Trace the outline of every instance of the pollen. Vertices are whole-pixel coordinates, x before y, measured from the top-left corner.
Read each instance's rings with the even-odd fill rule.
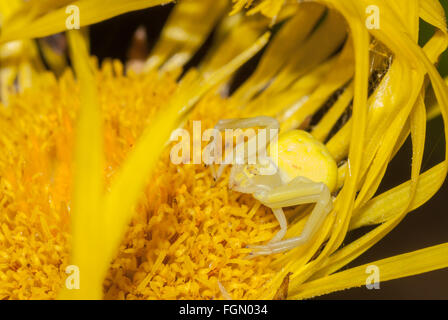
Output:
[[[108,299],[223,299],[220,282],[232,298],[256,298],[263,287],[268,285],[276,271],[271,266],[272,256],[249,260],[247,244],[266,241],[276,233],[278,226],[271,212],[251,197],[229,191],[227,172],[218,184],[214,183],[210,170],[202,165],[175,165],[170,162],[168,146],[149,181],[116,257],[112,262],[104,284],[104,297]],[[43,76],[39,84],[20,95],[12,96],[9,107],[0,107],[0,132],[0,204],[2,212],[0,216],[0,299],[41,299],[56,298],[58,292],[65,282],[70,252],[70,220],[73,170],[72,165],[76,113],[79,106],[79,88],[71,72],[67,71],[58,81],[51,75]],[[104,178],[107,189],[116,172],[136,143],[143,130],[176,89],[176,74],[124,75],[121,63],[108,61],[95,71],[104,122],[104,141],[106,156]],[[203,129],[212,128],[216,121],[232,111],[226,109],[226,100],[217,95],[210,95],[201,100],[185,127],[192,131],[192,120],[201,120]]]

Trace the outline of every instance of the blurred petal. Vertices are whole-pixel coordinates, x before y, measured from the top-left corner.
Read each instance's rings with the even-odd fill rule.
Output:
[[[145,65],[145,71],[161,68],[166,71],[168,71],[182,67],[188,62],[210,34],[220,18],[228,9],[228,0],[183,0],[176,5],[165,26],[155,48],[151,54]]]
[[[151,7],[171,2],[171,0],[110,0],[105,6],[104,1],[98,0],[48,0],[46,1],[38,0],[23,2],[23,6],[7,19],[2,27],[2,31],[0,35],[0,43],[2,43],[13,40],[25,39],[43,37],[67,30],[66,21],[69,16],[66,12],[67,6],[72,5],[79,7],[80,17],[80,25],[85,26],[109,19],[124,13]]]
[[[71,263],[79,267],[82,281],[79,290],[64,290],[61,299],[100,299],[102,295],[102,283],[105,276],[105,263],[102,251],[104,240],[101,236],[103,227],[101,223],[102,213],[103,169],[104,165],[102,119],[97,93],[96,84],[90,64],[86,41],[81,32],[75,30],[68,32],[72,60],[77,77],[81,87],[80,97],[81,101],[81,107],[78,114],[76,133],[75,158],[75,170],[72,219],[72,252]]]

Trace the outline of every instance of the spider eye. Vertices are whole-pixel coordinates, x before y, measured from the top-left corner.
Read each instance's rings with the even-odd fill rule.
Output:
[[[270,144],[268,152],[270,156],[278,166],[282,180],[286,183],[299,176],[305,177],[315,182],[324,182],[332,192],[335,188],[337,183],[337,173],[338,169],[335,161],[325,146],[321,142],[317,140],[310,134],[304,131],[298,130],[292,130],[280,135],[277,141]]]

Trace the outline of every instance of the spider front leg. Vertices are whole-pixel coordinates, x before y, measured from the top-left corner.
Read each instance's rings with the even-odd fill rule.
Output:
[[[283,239],[287,231],[287,220],[282,208],[273,208],[272,210],[274,214],[274,215],[279,223],[280,227],[280,229],[277,233],[269,242],[269,244],[271,243],[275,243]]]
[[[222,131],[229,129],[246,129],[256,127],[262,127],[268,130],[269,133],[267,139],[266,139],[257,145],[256,152],[266,147],[270,142],[278,133],[271,137],[270,129],[274,129],[278,130],[280,127],[279,122],[275,118],[264,116],[258,116],[250,118],[230,119],[221,120],[215,125],[215,129]],[[233,152],[225,158],[223,162],[219,167],[216,172],[212,165],[212,173],[215,181],[219,179],[223,173],[226,166],[233,162],[233,156],[234,152]],[[249,139],[248,144],[254,140],[252,139],[257,139],[257,136],[256,136]],[[237,149],[240,145],[246,143],[243,142],[239,144],[233,149]],[[255,142],[260,142],[259,140],[255,140]],[[249,154],[248,157],[249,157],[254,154]]]
[[[268,244],[259,246],[248,246],[254,250],[251,255],[252,257],[283,252],[294,248],[305,243],[312,238],[316,231],[320,228],[329,212],[331,211],[333,206],[330,192],[327,186],[323,183],[316,183],[304,177],[297,177],[289,183],[268,191],[261,192],[253,195],[257,199],[265,205],[273,209],[275,215],[280,224],[281,230],[276,235]],[[276,240],[283,238],[287,230],[286,221],[282,208],[299,204],[315,203],[315,207],[311,213],[300,236],[281,241]]]

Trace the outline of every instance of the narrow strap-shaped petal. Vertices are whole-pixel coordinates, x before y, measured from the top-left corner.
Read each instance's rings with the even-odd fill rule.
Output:
[[[412,119],[413,153],[411,182],[409,192],[405,197],[405,201],[397,214],[385,223],[363,236],[359,239],[339,250],[326,261],[324,265],[329,266],[323,270],[317,273],[316,277],[322,273],[327,274],[331,273],[339,269],[355,259],[380,240],[397,225],[406,215],[414,199],[417,189],[421,164],[422,162],[425,137],[426,121],[423,100],[421,96],[414,109]]]
[[[80,270],[80,290],[64,290],[61,297],[67,299],[78,298],[97,299],[101,298],[102,290],[102,281],[105,276],[105,269],[100,267],[104,262],[102,256],[103,238],[101,237],[102,229],[101,223],[103,180],[103,168],[104,164],[102,122],[101,112],[97,95],[96,82],[90,65],[87,47],[81,32],[75,30],[68,32],[68,37],[75,71],[81,88],[80,93],[81,106],[78,113],[75,152],[75,166],[74,189],[71,220],[72,234],[72,249],[71,264],[76,265]]]
[[[324,6],[314,3],[305,3],[300,5],[297,13],[288,21],[284,25],[275,36],[269,45],[253,75],[243,83],[241,87],[236,91],[232,97],[232,102],[239,106],[245,105],[249,101],[257,94],[265,88],[280,71],[285,65],[288,60],[300,50],[302,45],[314,28],[325,11]]]
[[[423,273],[448,267],[448,243],[435,246],[373,262],[319,279],[305,283],[299,288],[296,294],[288,297],[290,299],[304,299],[354,287],[359,287],[366,284],[366,280],[369,274],[366,271],[369,266],[373,265],[379,268],[380,281],[386,281]]]
[[[39,11],[35,12],[34,4],[39,1],[32,1],[24,2],[22,6],[16,13],[11,15],[2,27],[2,31],[0,35],[0,43],[16,40],[42,37],[61,32],[67,30],[66,22],[70,15],[66,13],[67,6],[72,5],[76,6],[79,10],[80,16],[80,26],[86,26],[99,22],[127,12],[143,9],[171,2],[171,0],[129,0],[125,1],[119,0],[109,0],[106,6],[102,0],[80,0],[74,1],[58,0],[42,2],[42,7],[39,7]],[[32,12],[29,14],[24,14],[24,12]]]
[[[160,68],[166,71],[168,71],[183,67],[192,57],[199,48],[206,40],[221,17],[226,12],[228,3],[227,0],[183,0],[176,5],[171,14],[154,49],[145,65],[144,70],[148,71]]]

